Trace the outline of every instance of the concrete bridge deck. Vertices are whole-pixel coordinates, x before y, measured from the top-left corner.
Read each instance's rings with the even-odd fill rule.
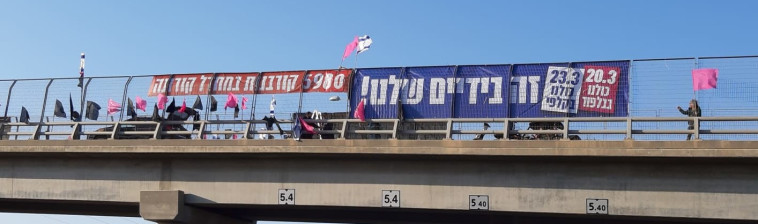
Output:
[[[198,221],[198,215],[216,217],[218,222],[268,220],[386,223],[537,223],[560,220],[593,223],[619,222],[670,223],[699,222],[703,223],[758,222],[758,142],[720,141],[687,141],[665,142],[626,141],[448,141],[358,140],[272,140],[260,141],[238,140],[100,140],[96,141],[2,141],[0,148],[0,202],[2,211],[140,216],[159,222],[212,223],[208,220]],[[587,198],[608,199],[608,215],[587,215]],[[471,211],[468,203],[470,195],[488,195],[488,211]],[[383,190],[400,190],[399,208],[382,207]],[[278,205],[279,189],[295,189],[295,205]],[[175,210],[142,210],[155,205],[174,204]],[[175,200],[156,200],[173,196]]]

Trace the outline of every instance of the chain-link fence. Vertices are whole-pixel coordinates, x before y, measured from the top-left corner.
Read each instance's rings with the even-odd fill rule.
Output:
[[[607,68],[619,67],[619,88],[628,88],[628,104],[620,104],[615,107],[616,112],[632,117],[686,117],[676,107],[681,106],[685,111],[691,99],[697,99],[704,117],[722,117],[755,116],[758,112],[758,56],[720,57],[630,60],[628,68],[619,65],[615,62],[586,62],[539,64],[557,72],[586,72],[587,65]],[[135,102],[137,97],[145,99],[147,107],[143,110],[136,110],[136,116],[144,120],[152,120],[158,100],[156,96],[147,96],[153,76],[121,76],[117,77],[90,77],[83,79],[83,88],[77,87],[79,79],[70,78],[0,80],[0,108],[4,109],[5,122],[20,122],[22,107],[28,112],[30,122],[55,122],[70,121],[74,112],[79,114],[81,121],[122,121],[133,119],[125,112],[129,101]],[[246,98],[245,105],[240,107],[236,117],[234,108],[226,108],[227,95],[213,94],[209,91],[204,94],[169,97],[168,103],[174,102],[177,109],[183,104],[191,108],[198,99],[203,106],[196,115],[185,117],[202,120],[258,120],[271,116],[272,100],[276,100],[273,113],[278,120],[293,120],[296,114],[304,115],[308,112],[345,115],[351,111],[348,92],[299,92],[275,94],[256,94],[252,91],[248,94],[238,94],[239,102]],[[510,80],[502,82],[509,87],[503,100],[508,102],[507,113],[508,118],[543,117],[562,117],[552,113],[540,112],[545,91],[557,93],[546,84],[544,89],[530,88],[530,83],[562,78],[527,70],[538,68],[533,65],[497,65],[496,73],[506,73]],[[718,88],[693,92],[691,71],[698,68],[714,68],[719,70]],[[471,70],[471,66],[441,66],[408,70],[421,78],[423,71],[431,69],[447,77],[472,77],[488,71]],[[700,123],[701,130],[758,130],[758,121],[704,121]],[[619,121],[572,122],[571,130],[625,130],[627,123]],[[687,130],[688,121],[671,121],[667,122],[635,122],[633,129],[658,130]],[[503,130],[506,126],[501,122],[455,122],[452,128],[458,130]],[[701,134],[701,138],[707,140],[757,140],[758,134]],[[686,134],[634,134],[634,140],[681,140],[686,138]],[[243,132],[248,127],[241,123],[229,124],[223,122],[210,124],[204,130]],[[447,128],[444,123],[430,124],[415,124],[399,123],[399,130],[433,130]],[[582,140],[620,140],[626,138],[625,134],[578,134]],[[451,138],[461,140],[502,138],[495,135],[456,134]],[[510,130],[528,130],[542,127],[531,122],[512,122]],[[75,127],[67,125],[43,126],[45,132],[70,132]],[[460,108],[466,105],[451,106],[451,116],[482,113],[487,111],[466,111]],[[437,135],[398,136],[402,139],[439,139],[445,137]],[[584,116],[578,113],[565,113],[561,116],[592,117],[603,117],[602,113],[584,112]],[[34,132],[33,126],[9,126],[15,132]],[[83,132],[108,128],[109,124],[84,126]],[[120,104],[121,110],[108,113],[108,101]],[[315,76],[305,81],[320,85],[324,84],[320,75],[308,74]],[[568,80],[566,86],[554,86],[569,90],[580,83]],[[285,130],[294,129],[292,122],[284,122],[279,126]],[[256,123],[249,127],[254,130],[266,129],[266,124]],[[41,139],[65,139],[69,136],[46,136]],[[467,94],[455,91],[444,93],[462,97]],[[185,130],[197,129],[196,125],[182,124]],[[569,102],[566,110],[570,110],[581,102]],[[207,138],[242,137],[237,135],[227,136],[202,136]],[[216,111],[210,110],[212,98],[216,100]],[[160,108],[157,114],[165,118],[166,112]],[[18,135],[11,139],[26,139],[30,136]],[[56,115],[56,109],[66,112],[65,116]],[[274,139],[285,135],[273,134]],[[413,108],[402,108],[407,113]],[[563,128],[553,124],[550,128]],[[348,80],[340,84],[353,83]],[[87,107],[100,108],[94,110]]]

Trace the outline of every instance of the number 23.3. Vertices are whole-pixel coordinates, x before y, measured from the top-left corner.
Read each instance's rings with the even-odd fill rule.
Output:
[[[578,82],[578,78],[581,74],[578,72],[572,72],[571,77],[568,77],[568,71],[552,70],[551,75],[550,82],[553,83],[566,84],[567,81],[569,81],[570,86],[571,85],[576,85]],[[567,80],[567,78],[571,79]]]

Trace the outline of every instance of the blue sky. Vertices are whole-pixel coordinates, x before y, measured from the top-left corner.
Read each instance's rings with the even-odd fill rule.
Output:
[[[371,50],[359,56],[358,67],[380,67],[426,65],[524,63],[680,57],[758,55],[758,32],[755,28],[757,1],[481,1],[118,1],[75,0],[71,1],[3,1],[0,16],[0,79],[25,78],[78,77],[79,52],[87,52],[87,76],[142,75],[174,73],[268,71],[337,68],[345,45],[357,35],[370,34],[374,41]],[[103,223],[102,218],[43,215],[20,215],[0,214],[3,223]],[[117,218],[106,223],[132,223],[141,221],[134,219]],[[351,67],[356,63],[352,56],[345,63]]]

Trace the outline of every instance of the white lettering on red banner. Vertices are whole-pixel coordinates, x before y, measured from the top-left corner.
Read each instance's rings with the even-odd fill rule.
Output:
[[[295,71],[291,72],[266,72],[262,73],[261,77],[260,84],[258,91],[259,94],[270,94],[289,93],[293,93],[300,92],[302,89],[303,77],[306,71]]]
[[[148,96],[156,96],[159,94],[166,94],[167,86],[170,80],[171,75],[156,75],[158,76],[153,76],[153,78],[148,91]]]
[[[615,105],[620,74],[620,67],[594,66],[585,66],[584,82],[582,88],[582,95],[579,102],[580,104],[579,109],[585,111],[591,111],[614,114],[615,112]]]
[[[306,74],[303,85],[303,92],[347,92],[347,86],[352,70],[319,70],[317,71],[308,71]]]
[[[229,93],[236,94],[254,94],[258,79],[260,77],[260,73],[221,73],[217,75],[214,83],[212,94],[225,94]]]

